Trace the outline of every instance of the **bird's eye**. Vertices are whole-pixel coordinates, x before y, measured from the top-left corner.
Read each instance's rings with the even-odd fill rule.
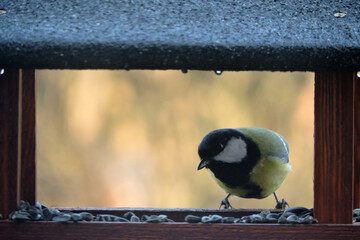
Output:
[[[224,149],[224,145],[220,143],[220,145],[219,143],[220,149]]]

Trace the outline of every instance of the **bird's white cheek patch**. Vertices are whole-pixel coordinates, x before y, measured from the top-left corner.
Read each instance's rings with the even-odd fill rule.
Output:
[[[229,140],[223,151],[218,154],[218,155],[213,158],[216,160],[221,161],[229,163],[241,162],[244,157],[246,157],[247,153],[246,143],[241,139],[239,138],[234,138],[230,140]]]

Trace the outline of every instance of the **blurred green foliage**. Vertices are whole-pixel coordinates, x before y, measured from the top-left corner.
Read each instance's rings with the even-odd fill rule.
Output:
[[[301,205],[311,208],[313,199],[313,73],[225,72],[219,76],[212,72],[198,71],[190,71],[186,74],[176,71],[75,71],[71,70],[61,71],[38,70],[37,75],[37,120],[38,200],[46,205],[52,206],[155,207],[181,207],[218,208],[221,199],[225,197],[223,190],[217,186],[207,171],[196,171],[198,163],[197,147],[203,137],[213,129],[232,127],[259,126],[271,129],[281,134],[288,140],[290,147],[290,159],[293,169],[278,192],[279,198],[286,198],[291,206]],[[235,208],[271,208],[276,204],[271,196],[262,200],[232,197],[230,201]]]

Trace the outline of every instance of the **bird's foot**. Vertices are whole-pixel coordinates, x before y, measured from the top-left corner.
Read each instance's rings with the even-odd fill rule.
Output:
[[[286,206],[290,207],[288,203],[285,199],[282,199],[281,203],[279,200],[277,203],[275,207],[275,209],[285,209],[286,207]]]
[[[219,209],[221,209],[221,208],[223,205],[225,210],[226,209],[232,208],[232,207],[228,199],[228,197],[231,195],[229,194],[228,196],[221,201]]]

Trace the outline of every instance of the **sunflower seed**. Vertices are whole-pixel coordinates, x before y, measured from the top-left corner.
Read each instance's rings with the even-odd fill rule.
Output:
[[[132,216],[137,216],[132,212],[127,212],[123,214],[123,217],[129,220],[130,220]]]
[[[283,212],[281,216],[286,218],[292,215],[297,215],[295,213],[289,212]]]
[[[37,201],[34,206],[40,210],[42,209],[42,205]]]
[[[75,222],[81,221],[82,219],[82,218],[81,214],[75,213],[71,215],[71,220],[73,220]]]
[[[142,223],[143,222],[146,222],[149,217],[148,215],[143,215],[141,218]]]
[[[80,215],[83,220],[88,221],[92,221],[94,219],[94,215],[88,212],[81,212]]]
[[[263,223],[265,219],[260,215],[256,214],[252,214],[254,215],[251,215],[252,221],[254,223]]]
[[[67,222],[71,220],[71,216],[68,214],[64,214],[62,215],[56,216],[52,218],[52,221],[59,222]]]
[[[196,223],[201,222],[201,218],[197,216],[193,215],[187,215],[184,220],[185,222],[192,223]]]
[[[282,215],[281,215],[278,220],[278,223],[282,224],[287,223],[287,217],[286,217]]]
[[[211,223],[221,223],[222,221],[222,217],[219,215],[213,215],[209,218],[211,219]]]
[[[26,210],[30,207],[30,203],[26,202],[22,200],[20,200],[20,205],[19,210]]]
[[[161,221],[159,217],[160,216],[154,215],[150,215],[152,216],[149,216],[147,220],[146,221],[146,222],[151,223],[160,223]]]
[[[36,221],[42,220],[42,215],[40,214],[34,214],[36,215],[32,215],[30,216],[31,220]]]
[[[138,218],[136,215],[133,215],[132,217],[131,215],[130,222],[140,222],[139,216]]]
[[[356,216],[360,216],[360,209],[358,208],[359,209],[355,209],[354,208],[353,213],[354,218]]]
[[[290,223],[294,224],[299,223],[299,217],[295,215],[291,215],[286,219],[288,223]]]
[[[162,222],[166,222],[167,220],[167,215],[158,215],[158,217],[161,223]]]
[[[96,217],[95,221],[104,221],[109,222],[113,221],[117,218],[118,218],[117,216],[108,214],[98,214]]]
[[[266,217],[278,219],[279,218],[281,214],[273,213],[271,213],[266,216]]]
[[[226,224],[233,223],[234,223],[235,219],[234,217],[223,217],[222,219],[222,223],[228,223]]]
[[[278,218],[274,217],[270,214],[268,214],[265,218],[265,222],[270,223],[277,223],[278,222]]]
[[[129,222],[129,220],[125,218],[121,217],[117,217],[112,220],[115,222]]]
[[[31,220],[30,215],[30,214],[22,210],[18,210],[20,211],[15,211],[11,216],[11,220],[18,221],[20,221]]]
[[[53,216],[52,212],[46,207],[42,209],[42,214],[45,221],[49,221],[52,220]]]
[[[301,222],[299,223],[308,224],[313,224],[318,223],[318,220],[312,217],[312,216],[308,216],[306,217],[300,220],[303,220],[298,222]]]
[[[208,216],[204,216],[201,218],[201,222],[204,223],[211,223],[211,218]]]
[[[234,223],[242,223],[242,220],[239,218],[235,218]]]

